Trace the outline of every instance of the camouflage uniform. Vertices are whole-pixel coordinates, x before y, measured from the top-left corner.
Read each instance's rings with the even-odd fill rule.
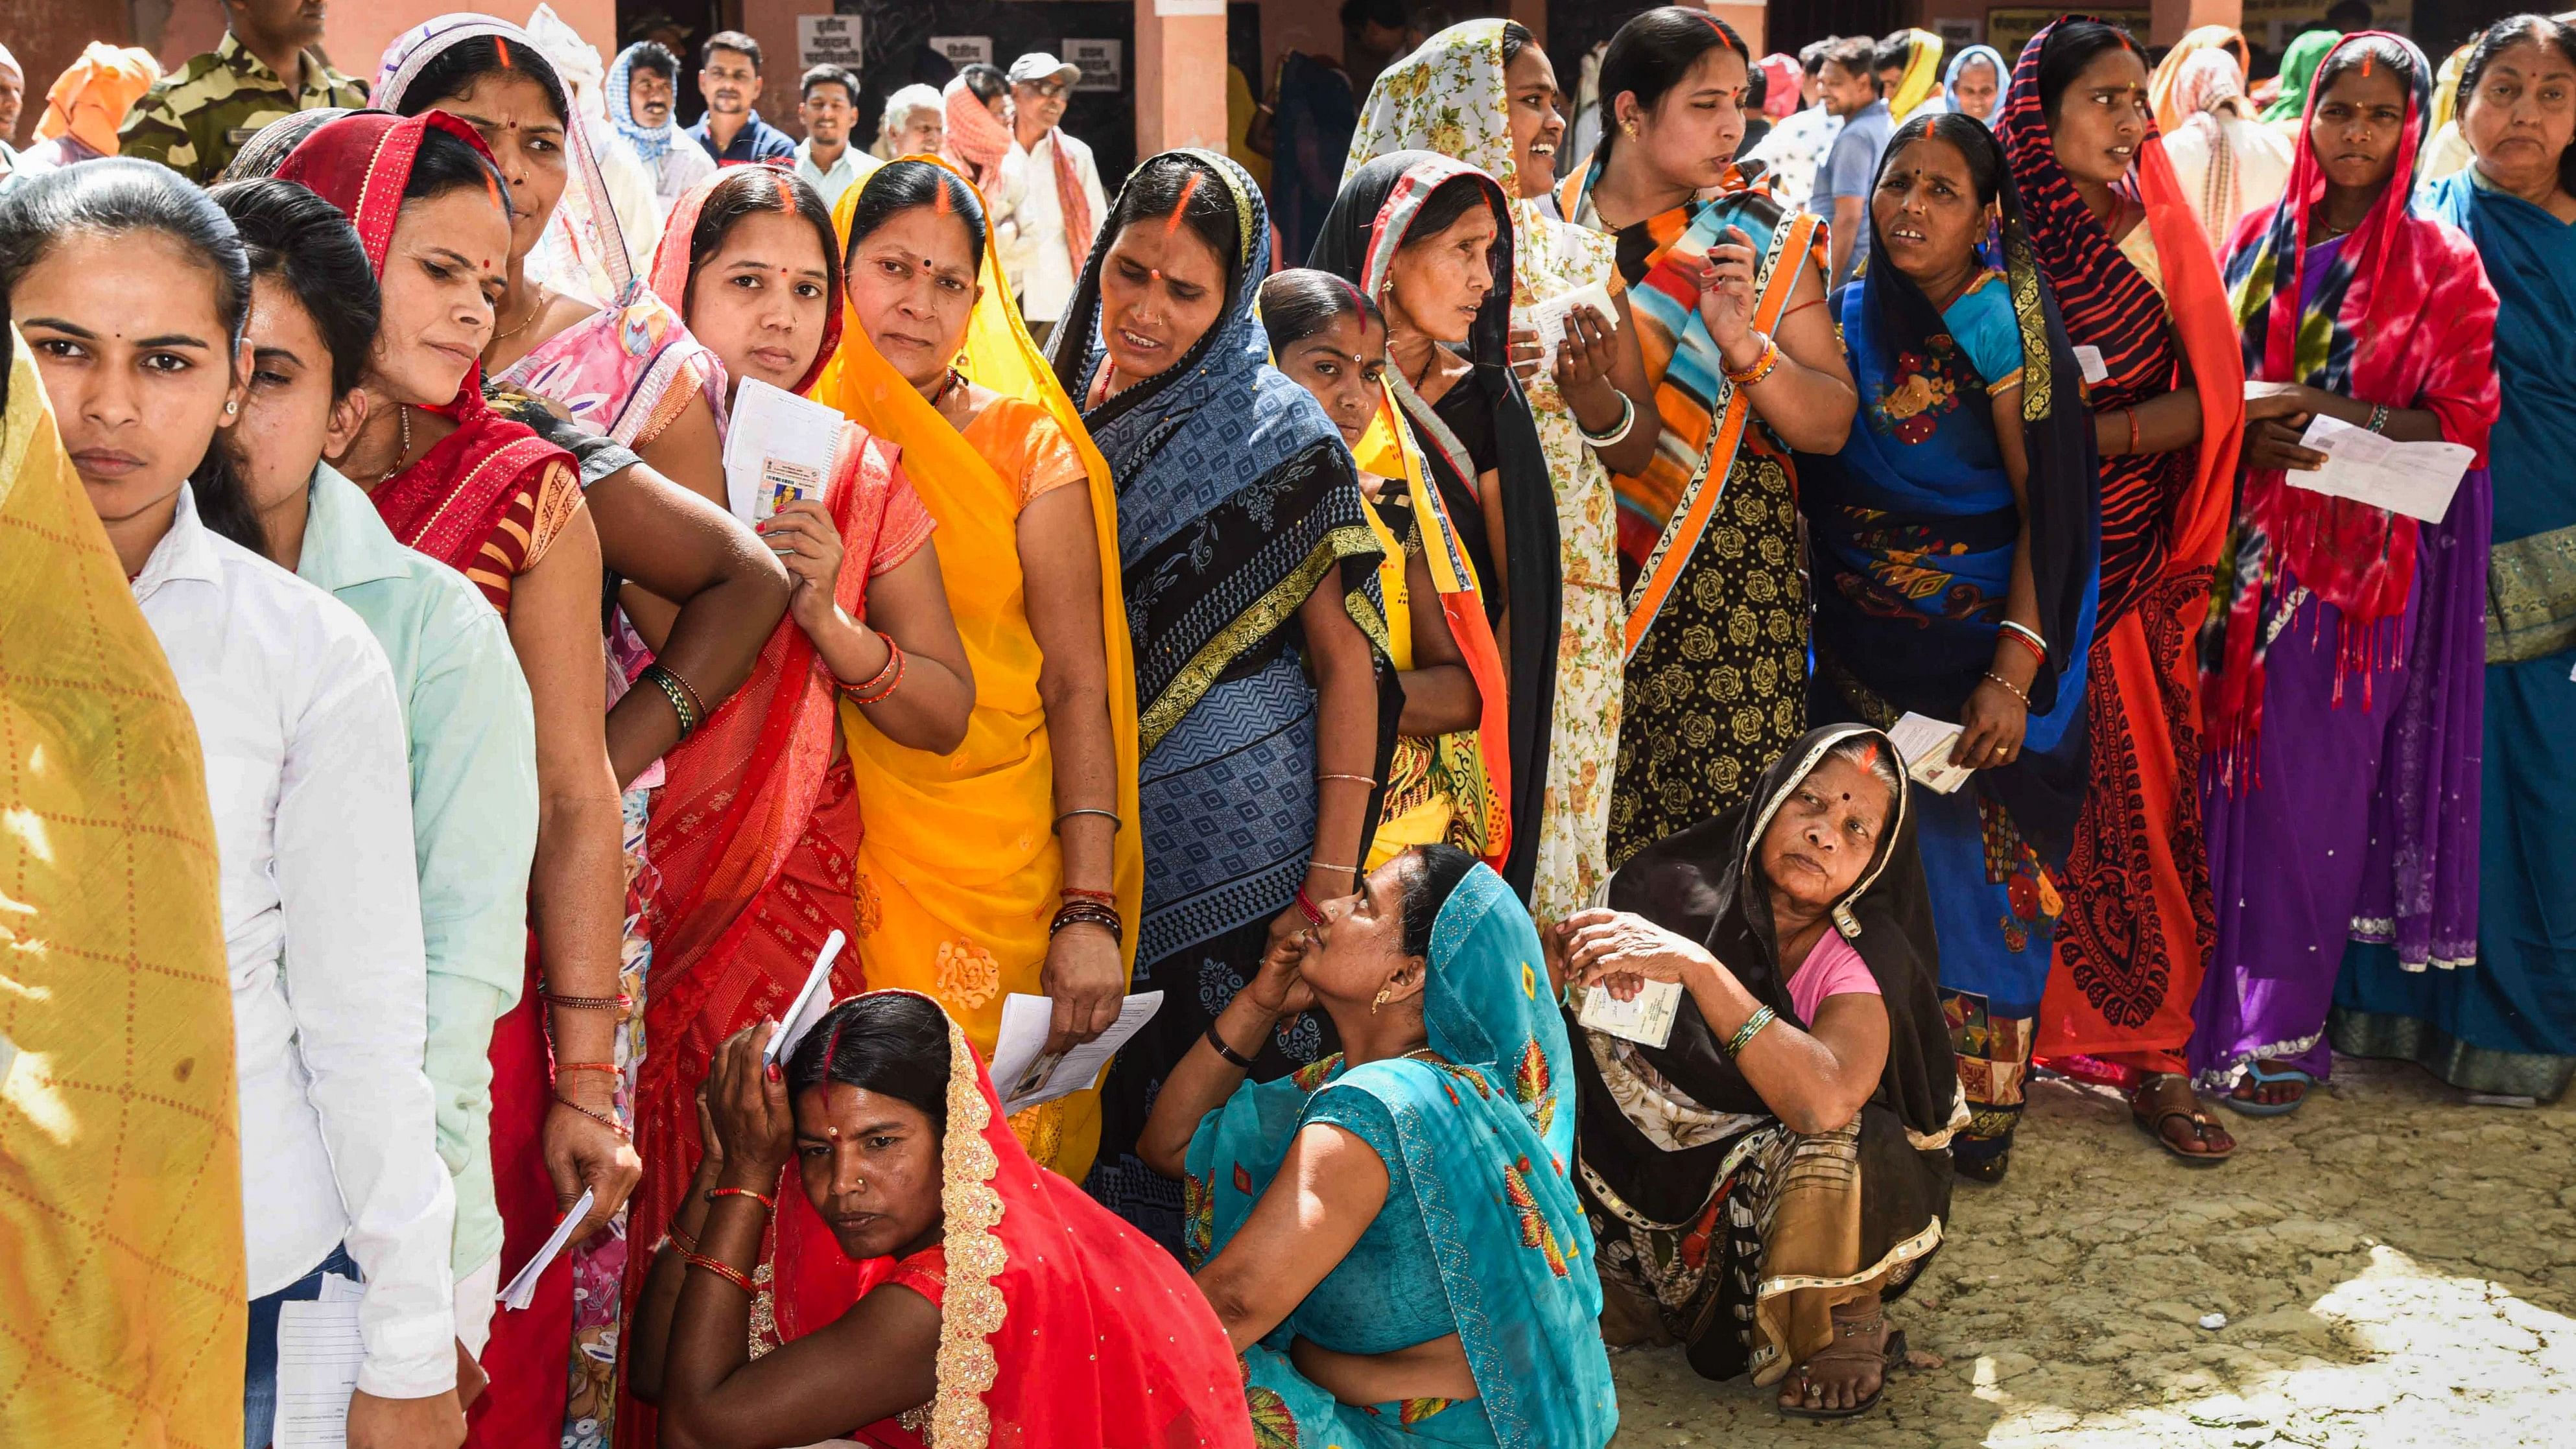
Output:
[[[227,32],[215,51],[195,56],[153,85],[128,113],[120,129],[121,155],[164,163],[202,185],[216,180],[243,144],[265,126],[296,111],[328,107],[363,108],[367,103],[366,85],[329,67],[317,53],[305,52],[307,82],[298,93]]]

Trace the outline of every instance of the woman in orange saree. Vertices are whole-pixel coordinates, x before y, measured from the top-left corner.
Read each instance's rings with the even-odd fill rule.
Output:
[[[653,814],[649,848],[662,877],[654,903],[654,958],[645,1010],[648,1041],[635,1101],[637,1136],[646,1153],[631,1233],[647,1243],[663,1233],[702,1152],[694,1094],[721,1042],[754,1021],[783,1015],[833,932],[855,940],[863,927],[853,883],[862,822],[840,712],[843,699],[872,726],[934,753],[954,749],[965,731],[973,684],[928,543],[934,526],[889,444],[845,423],[819,498],[788,504],[759,528],[799,580],[790,607],[743,688],[667,758],[665,794]],[[723,362],[727,424],[746,378],[801,394],[812,388],[841,338],[841,268],[827,213],[811,188],[773,167],[736,167],[712,175],[676,204],[653,268],[653,286]],[[654,1443],[654,1415],[621,1392],[616,1439],[636,1447]],[[836,996],[863,987],[862,962],[845,950],[832,971]],[[624,1288],[630,1309],[650,1259],[630,1255]]]
[[[900,448],[937,528],[943,579],[976,685],[966,743],[949,756],[908,746],[844,710],[865,834],[855,861],[860,926],[854,945],[871,987],[913,989],[938,999],[981,1052],[992,1053],[1006,996],[1019,992],[1053,999],[1050,1051],[1092,1039],[1115,1022],[1130,976],[1144,869],[1136,813],[1138,750],[1136,689],[1116,551],[1115,488],[1073,405],[1021,325],[978,192],[945,160],[903,158],[843,193],[833,216],[848,275],[843,341],[815,393],[870,433]],[[1078,1181],[1088,1172],[1100,1134],[1096,1090],[1031,1106],[1010,1120],[1035,1161]]]

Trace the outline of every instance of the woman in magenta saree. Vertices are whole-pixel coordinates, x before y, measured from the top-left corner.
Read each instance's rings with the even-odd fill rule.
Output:
[[[2217,926],[2216,946],[2196,1002],[2189,1059],[2198,1085],[2252,1116],[2292,1112],[2330,1065],[2324,1029],[2347,939],[2395,940],[2398,914],[2422,919],[2408,934],[2418,968],[2473,960],[2477,936],[2478,756],[2491,494],[2483,463],[2500,393],[2492,357],[2497,298],[2469,238],[2411,208],[2415,163],[2428,112],[2433,69],[2410,41],[2381,31],[2344,36],[2317,71],[2285,200],[2240,222],[2223,265],[2245,342],[2248,438],[2230,535],[2202,648],[2207,752],[2200,781]],[[2476,454],[2444,517],[2427,521],[2311,490],[2301,476],[2321,461],[2300,439],[2313,417],[2329,417],[2404,441],[2458,443]]]

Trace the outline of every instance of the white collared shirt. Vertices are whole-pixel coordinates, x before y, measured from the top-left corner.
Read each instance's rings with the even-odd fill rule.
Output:
[[[452,1183],[436,1149],[431,1088],[424,1072],[426,984],[403,720],[387,658],[357,614],[325,592],[206,529],[186,488],[172,524],[132,588],[165,653],[198,728],[215,828],[235,1029],[249,1294],[256,1298],[294,1283],[343,1244],[367,1280],[359,1318],[367,1352],[357,1386],[379,1397],[418,1398],[453,1388]]]
[[[1028,151],[1025,166],[1025,187],[1018,209],[1019,246],[1023,257],[1019,277],[1023,313],[1031,321],[1050,322],[1061,320],[1079,278],[1066,240],[1066,222],[1059,195],[1055,148],[1060,141],[1086,193],[1094,228],[1106,223],[1108,207],[1091,148],[1059,129],[1052,130]]]
[[[846,144],[832,167],[823,169],[812,160],[812,141],[810,137],[798,143],[795,153],[795,172],[815,188],[827,208],[835,207],[844,191],[865,181],[882,163],[856,146]]]

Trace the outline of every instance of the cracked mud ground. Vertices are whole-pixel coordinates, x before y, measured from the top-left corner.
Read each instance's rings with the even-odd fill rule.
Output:
[[[2130,1124],[2122,1097],[2062,1080],[2035,1081],[2009,1179],[1999,1187],[1957,1186],[1950,1238],[1914,1292],[1890,1310],[1916,1352],[1940,1355],[1944,1366],[1893,1375],[1883,1404],[1862,1419],[1829,1426],[1781,1419],[1770,1390],[1698,1380],[1673,1348],[1614,1353],[1622,1424],[1614,1449],[1672,1446],[2096,1446],[2144,1449],[2457,1445],[2485,1449],[2576,1444],[2576,1096],[2537,1110],[2476,1107],[2414,1066],[2337,1059],[2334,1078],[2291,1118],[2252,1119],[2214,1108],[2241,1144],[2233,1162],[2200,1171],[2171,1161]]]

